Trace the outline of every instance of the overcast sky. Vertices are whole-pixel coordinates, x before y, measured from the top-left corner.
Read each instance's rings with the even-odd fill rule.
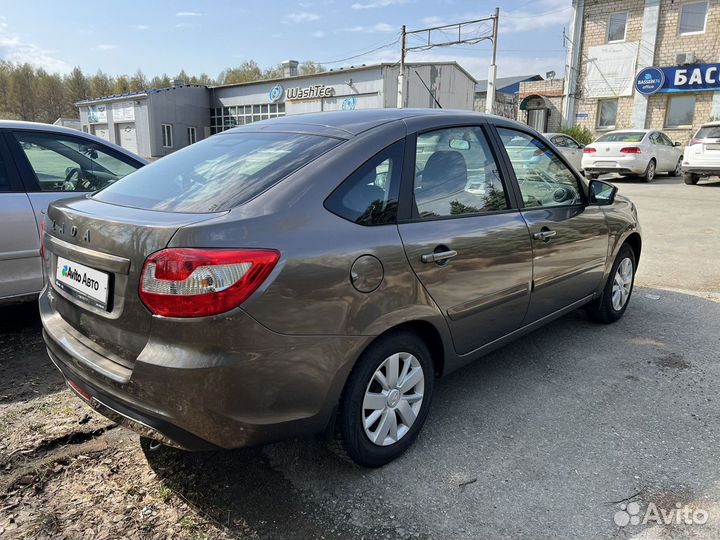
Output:
[[[89,74],[101,69],[110,74],[131,74],[140,68],[149,76],[166,73],[172,76],[182,69],[194,74],[205,72],[214,78],[222,69],[252,58],[264,68],[289,58],[304,60],[311,59],[332,67],[399,60],[399,30],[404,23],[410,30],[491,15],[499,2],[495,0],[318,0],[174,1],[142,0],[77,2],[69,0],[0,0],[0,57],[15,62],[28,62],[51,71],[67,72],[76,64]],[[543,75],[551,69],[561,76],[564,70],[565,56],[562,44],[562,30],[568,26],[571,0],[510,0],[502,2],[498,57],[499,76],[537,73]],[[490,55],[490,42],[410,53],[408,60],[456,60],[478,79],[486,79]],[[468,37],[482,35],[485,27],[468,28]]]

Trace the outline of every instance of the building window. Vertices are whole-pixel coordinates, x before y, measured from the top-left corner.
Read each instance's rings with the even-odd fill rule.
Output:
[[[186,144],[190,145],[195,143],[196,141],[196,128],[193,126],[187,128],[188,143]]]
[[[257,121],[285,116],[285,103],[272,103],[270,104],[241,105],[230,107],[210,109],[211,117],[210,122],[211,130],[211,134],[219,133],[225,130],[233,127],[252,123]]]
[[[705,1],[701,2],[692,2],[681,5],[679,24],[679,35],[693,34],[704,33],[706,29],[706,23],[708,7],[708,3]]]
[[[162,134],[162,143],[163,147],[168,148],[173,148],[172,129],[172,124],[161,124]]]
[[[612,100],[603,100],[598,102],[598,129],[614,129],[616,125],[617,110],[618,106],[618,102],[617,98]]]
[[[670,128],[675,128],[688,127],[692,126],[694,116],[695,104],[696,99],[694,95],[677,95],[669,97],[666,116],[665,127]]]
[[[626,37],[627,21],[628,17],[628,13],[614,13],[609,16],[607,43],[625,41]]]

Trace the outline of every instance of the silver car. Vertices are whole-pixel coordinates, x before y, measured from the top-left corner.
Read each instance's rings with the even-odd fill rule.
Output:
[[[47,207],[53,201],[95,191],[104,187],[145,165],[146,161],[121,147],[99,138],[79,131],[57,126],[30,122],[0,121],[0,212],[3,228],[0,238],[0,304],[18,302],[35,299],[42,288],[44,279],[41,251],[41,235]]]
[[[435,379],[574,309],[584,306],[591,318],[608,324],[621,318],[628,305],[642,246],[635,206],[604,181],[587,182],[547,140],[528,127],[506,119],[467,112],[426,109],[383,109],[288,116],[228,130],[168,156],[88,197],[52,203],[45,222],[45,253],[49,282],[38,302],[49,356],[79,397],[102,413],[156,441],[189,449],[246,447],[301,435],[332,433],[339,449],[362,466],[379,466],[397,457],[411,445],[429,413]]]

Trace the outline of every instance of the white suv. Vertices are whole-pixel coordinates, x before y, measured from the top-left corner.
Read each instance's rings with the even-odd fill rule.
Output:
[[[685,184],[694,185],[703,177],[716,176],[720,176],[720,120],[702,125],[691,140],[685,149],[682,166]]]

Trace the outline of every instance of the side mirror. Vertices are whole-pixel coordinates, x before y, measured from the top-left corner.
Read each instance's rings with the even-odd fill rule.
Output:
[[[618,190],[618,188],[610,183],[595,179],[590,181],[589,186],[589,194],[590,204],[593,204],[601,206],[605,206],[613,204]]]
[[[673,146],[676,147],[682,146],[681,145],[681,143],[677,141],[675,141],[674,143],[673,141]]]
[[[587,145],[581,144],[579,144],[579,149],[583,150],[586,146]]]

